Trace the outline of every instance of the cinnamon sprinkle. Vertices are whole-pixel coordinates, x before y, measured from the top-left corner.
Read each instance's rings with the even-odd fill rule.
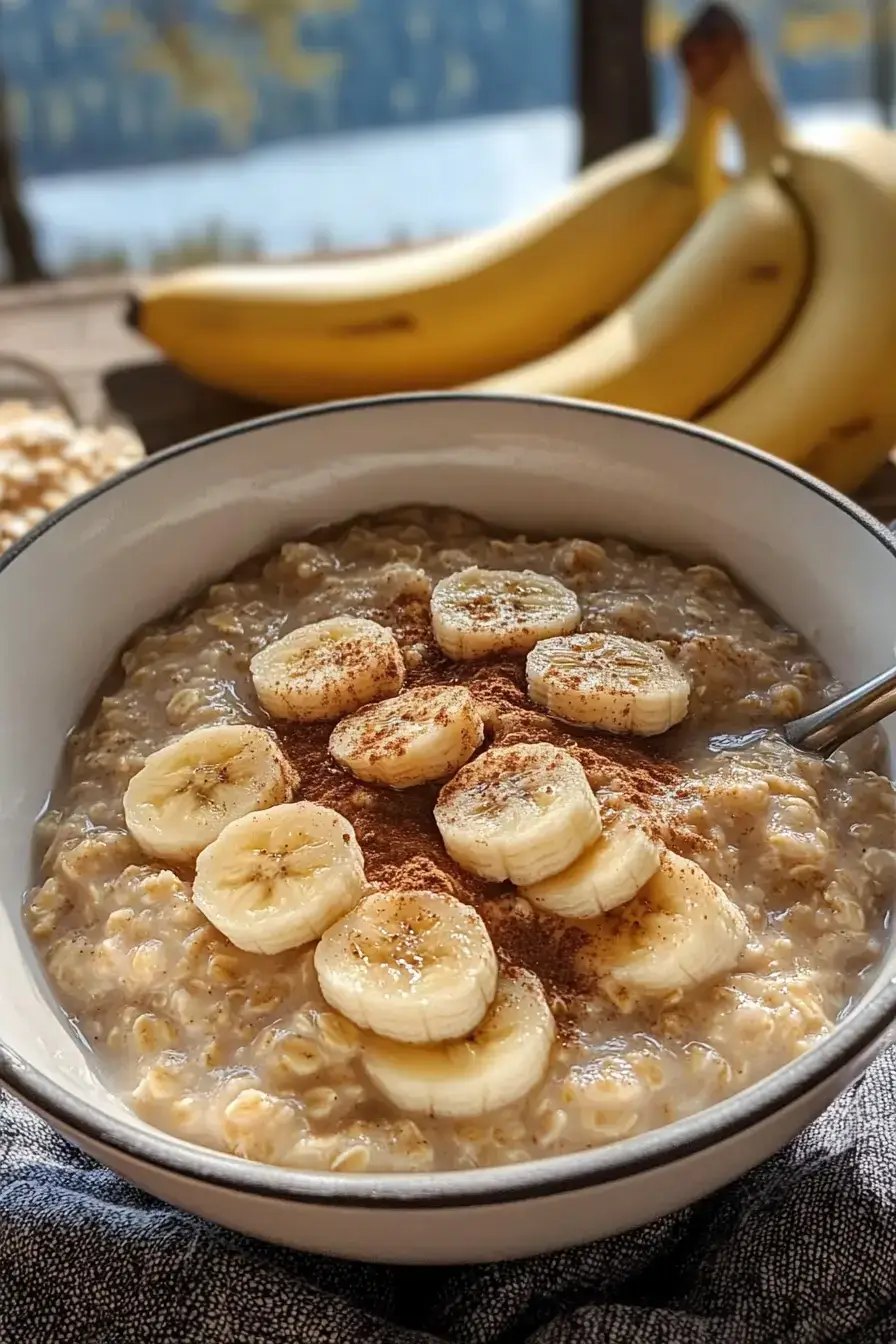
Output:
[[[591,989],[577,968],[577,955],[588,936],[584,929],[558,917],[534,910],[510,885],[485,881],[459,867],[446,853],[432,814],[441,784],[428,784],[399,791],[359,781],[335,762],[327,748],[334,723],[292,723],[272,722],[284,752],[300,777],[297,796],[335,809],[351,822],[363,852],[368,880],[378,889],[444,891],[474,906],[484,919],[504,968],[522,967],[539,976],[549,997],[568,1002]],[[614,808],[635,807],[643,824],[673,850],[691,856],[708,843],[681,815],[690,792],[680,768],[654,743],[637,744],[598,731],[564,725],[532,707],[525,693],[525,657],[508,655],[466,663],[453,663],[442,654],[432,638],[428,602],[408,597],[376,616],[393,631],[407,664],[406,688],[465,684],[487,726],[484,749],[494,745],[508,746],[543,742],[567,749],[582,765],[592,787],[611,798],[601,808],[611,821]]]

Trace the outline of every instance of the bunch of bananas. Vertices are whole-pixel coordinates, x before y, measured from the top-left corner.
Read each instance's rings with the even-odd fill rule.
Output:
[[[808,148],[789,135],[741,22],[723,5],[710,5],[685,30],[678,49],[688,88],[683,129],[674,144],[658,138],[633,147],[587,170],[547,207],[519,222],[398,256],[322,264],[212,267],[153,281],[133,304],[133,321],[185,371],[214,386],[285,405],[388,392],[456,387],[585,398],[690,420],[795,462],[844,490],[856,489],[896,444],[896,255],[896,136],[870,127],[852,132],[839,149]],[[734,124],[743,146],[743,171],[732,180],[718,166],[719,137],[726,121]]]

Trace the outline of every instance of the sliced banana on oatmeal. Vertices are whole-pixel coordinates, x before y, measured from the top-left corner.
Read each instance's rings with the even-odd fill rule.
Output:
[[[529,886],[566,869],[601,833],[600,809],[581,765],[565,750],[543,743],[492,748],[465,767],[441,790],[433,813],[448,854],[464,868],[490,881],[510,881],[521,886]]]
[[[368,706],[340,722],[329,739],[329,749],[334,758],[360,779],[403,789],[446,777],[466,762],[483,741],[484,727],[473,697],[464,686],[428,686],[404,692],[393,698]]]
[[[696,863],[664,850],[657,871],[637,897],[612,914],[596,922],[588,945],[581,952],[586,967],[599,976],[613,998],[636,996],[662,996],[679,991],[688,991],[735,968],[749,938],[749,926],[742,912]]]
[[[405,670],[402,654],[391,630],[369,619],[338,616],[298,628],[262,649],[251,659],[250,672],[259,702],[273,717],[305,722],[331,720],[354,712],[366,704],[398,694],[404,682]]]
[[[629,733],[647,736],[661,734],[686,716],[691,686],[687,675],[655,644],[616,635],[591,632],[543,640],[529,653],[526,666],[529,697],[558,717],[574,723],[601,728],[612,733]]]
[[[233,944],[246,951],[272,955],[311,942],[356,905],[366,890],[363,855],[350,822],[334,810],[308,802],[297,802],[253,813],[229,824],[198,858],[192,899],[206,917]]]
[[[286,802],[293,795],[296,777],[270,731],[251,725],[222,725],[196,729],[152,754],[128,784],[123,801],[126,823],[135,840],[149,855],[171,862],[191,862],[231,822],[252,812]]]
[[[460,661],[475,659],[501,652],[527,652],[541,639],[575,630],[582,617],[576,595],[554,578],[530,571],[503,571],[470,567],[444,578],[435,585],[431,599],[431,615],[433,631],[440,648],[449,658]]]
[[[362,1063],[373,1083],[399,1108],[408,1112],[455,1118],[475,1117],[519,1100],[541,1081],[548,1067],[555,1030],[554,1020],[538,979],[528,971],[516,970],[500,977],[495,1000],[481,1024],[464,1039],[425,1046],[400,1043],[370,1036],[362,1046]]]
[[[531,903],[539,908],[566,918],[587,919],[606,913],[633,898],[658,870],[662,848],[638,823],[621,817],[604,830],[600,837],[571,865],[560,873],[525,888],[522,893]]]
[[[358,1026],[395,1040],[420,1044],[464,1037],[481,1022],[495,996],[498,974],[497,959],[485,925],[475,910],[452,896],[423,890],[382,892],[368,895],[347,916],[324,932],[314,957],[322,994],[329,1004]]]

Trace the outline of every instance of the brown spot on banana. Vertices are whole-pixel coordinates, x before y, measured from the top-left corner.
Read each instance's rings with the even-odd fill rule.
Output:
[[[589,314],[569,328],[564,339],[563,344],[569,343],[584,335],[606,319],[608,314],[603,311]]]
[[[830,432],[833,439],[840,441],[847,441],[867,432],[874,426],[874,418],[866,414],[833,427]]]
[[[778,280],[782,274],[782,266],[777,263],[757,263],[748,269],[746,276],[748,282],[766,282]]]
[[[334,329],[334,335],[350,337],[416,331],[419,322],[409,313],[396,313],[362,322],[340,326]]]

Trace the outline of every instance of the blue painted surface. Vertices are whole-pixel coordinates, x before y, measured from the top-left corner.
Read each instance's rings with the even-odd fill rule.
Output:
[[[212,0],[183,0],[181,11],[195,19],[207,50],[218,48],[236,60],[257,101],[248,143],[257,145],[302,135],[415,124],[568,104],[571,97],[571,0],[356,0],[354,10],[311,14],[301,20],[300,35],[307,50],[339,53],[340,72],[314,88],[302,88],[271,74],[253,33],[225,16]],[[184,108],[169,77],[134,71],[134,39],[106,31],[107,15],[128,1],[124,0],[0,0],[0,51],[12,89],[24,171],[36,174],[171,160],[232,150],[232,135],[214,114]]]

